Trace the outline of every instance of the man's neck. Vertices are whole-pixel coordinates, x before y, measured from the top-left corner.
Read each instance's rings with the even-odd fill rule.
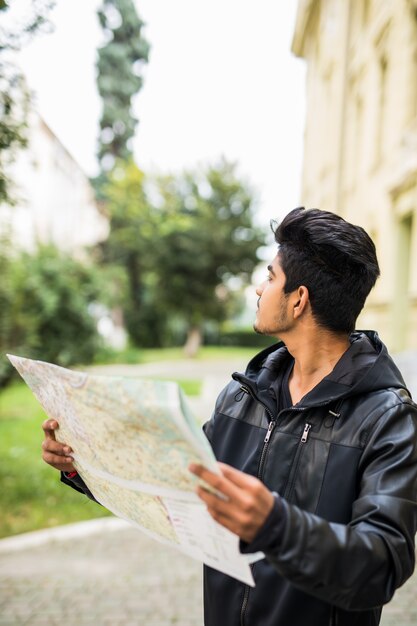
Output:
[[[294,365],[289,382],[289,388],[293,404],[297,403],[325,377],[332,371],[343,354],[351,346],[347,334],[342,335],[319,329],[315,333],[301,334],[294,336],[282,337],[290,353],[294,359]]]

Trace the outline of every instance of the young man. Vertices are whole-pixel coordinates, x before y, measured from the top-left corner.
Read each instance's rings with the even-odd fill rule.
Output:
[[[236,374],[217,400],[215,413],[204,428],[223,470],[222,478],[199,466],[189,468],[226,496],[225,500],[199,488],[199,494],[213,517],[240,537],[242,552],[264,552],[265,558],[252,565],[256,588],[251,588],[210,568],[205,568],[205,626],[369,626],[379,624],[381,608],[414,570],[414,537],[417,525],[417,412],[399,372],[375,332],[354,332],[356,319],[379,273],[374,245],[364,230],[329,212],[296,209],[287,215],[275,232],[279,252],[268,268],[268,279],[256,290],[259,297],[255,331],[281,338],[281,342],[262,352],[250,362],[245,374]],[[72,469],[64,448],[55,442],[50,422],[45,423],[44,460],[60,470]]]

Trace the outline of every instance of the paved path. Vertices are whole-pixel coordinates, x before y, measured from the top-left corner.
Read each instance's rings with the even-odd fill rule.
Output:
[[[97,626],[202,626],[202,589],[200,564],[167,547],[158,544],[116,518],[106,518],[8,539],[0,540],[0,626],[85,626],[93,624]],[[201,419],[208,418],[218,391],[225,383],[234,369],[244,369],[244,364],[238,361],[221,363],[205,361],[141,366],[115,366],[111,371],[130,375],[171,376],[174,368],[176,378],[204,378],[203,396],[192,405]],[[394,599],[384,610],[382,626],[417,626],[417,573],[397,593]],[[417,398],[417,355],[406,355],[400,363],[406,381]]]
[[[0,626],[92,626],[202,626],[202,585],[200,564],[168,547],[162,546],[117,519],[108,518],[59,528],[61,535],[55,536],[53,531],[27,534],[25,545],[24,538],[0,541]],[[384,610],[382,626],[417,626],[417,573],[397,593],[393,601]]]
[[[0,541],[0,626],[63,626],[150,626],[202,626],[202,589],[200,564],[168,547],[162,546],[120,520],[109,518],[95,522],[96,528],[92,530],[90,521],[67,527],[67,539],[57,538],[51,533],[31,534],[35,545],[28,545],[21,549],[6,540]],[[76,536],[83,530],[86,536]]]

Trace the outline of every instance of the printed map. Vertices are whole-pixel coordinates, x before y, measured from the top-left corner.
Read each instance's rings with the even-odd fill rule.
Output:
[[[215,472],[219,471],[209,443],[189,409],[179,386],[173,382],[111,376],[99,376],[65,369],[49,363],[8,355],[10,360],[31,389],[49,417],[57,420],[59,426],[55,438],[71,447],[74,452],[74,466],[98,502],[118,516],[127,520],[155,539],[172,545],[192,556],[250,585],[254,585],[248,557],[240,554],[237,537],[212,520],[204,506],[195,493],[197,479],[188,471],[190,462],[199,462]]]

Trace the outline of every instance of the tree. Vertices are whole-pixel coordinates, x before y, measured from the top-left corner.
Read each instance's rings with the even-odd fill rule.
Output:
[[[236,173],[236,165],[223,159],[219,164],[198,173],[188,173],[178,178],[168,177],[159,181],[159,191],[163,201],[162,211],[164,227],[161,231],[158,240],[159,293],[160,303],[168,313],[182,316],[188,327],[186,351],[190,355],[195,353],[201,342],[203,323],[209,321],[221,322],[226,318],[234,301],[232,283],[243,285],[249,281],[258,260],[257,251],[264,242],[264,233],[253,224],[254,202],[253,194],[248,185],[239,180]]]
[[[141,89],[143,82],[141,74],[143,64],[148,61],[149,45],[141,33],[144,24],[138,16],[133,0],[104,0],[97,14],[108,43],[99,49],[97,66],[98,72],[97,83],[103,106],[100,127],[98,154],[102,173],[112,168],[117,159],[129,159],[132,155],[132,139],[134,135],[137,121],[132,112],[132,98]]]
[[[196,352],[200,343],[204,325],[210,322],[219,323],[236,312],[241,300],[236,284],[241,287],[248,282],[258,260],[257,250],[264,242],[264,234],[253,224],[254,198],[250,188],[237,177],[235,165],[223,160],[217,165],[198,172],[190,172],[177,176],[165,176],[152,181],[147,179],[132,161],[117,164],[103,189],[107,199],[106,206],[110,222],[110,234],[108,240],[100,245],[102,260],[108,264],[114,264],[124,269],[128,280],[128,290],[123,306],[127,330],[133,342],[140,346],[167,345],[182,328],[188,336],[187,353]]]
[[[8,174],[9,165],[13,162],[18,149],[25,146],[27,142],[26,134],[27,118],[29,99],[23,76],[10,57],[10,52],[20,50],[30,39],[33,35],[42,30],[48,30],[50,26],[47,17],[54,3],[46,0],[34,0],[23,20],[19,22],[19,28],[13,27],[7,18],[14,18],[7,13],[13,9],[5,0],[0,0],[0,17],[2,21],[0,27],[0,203],[14,204],[14,198],[12,183]]]
[[[16,25],[13,12],[14,6],[4,0],[0,0],[0,210],[2,205],[14,206],[16,199],[16,195],[10,175],[10,166],[14,161],[18,150],[25,147],[27,143],[26,133],[29,96],[22,74],[14,62],[11,54],[19,50],[37,33],[49,29],[48,15],[54,3],[46,0],[34,0]],[[12,274],[14,266],[11,256],[10,224],[6,214],[0,217],[0,352],[8,345],[12,332],[13,318],[9,311],[14,296]],[[0,386],[11,375],[8,365],[3,359],[0,363]]]
[[[140,90],[143,83],[142,72],[143,64],[148,61],[149,45],[142,35],[143,22],[138,16],[133,0],[103,0],[98,17],[107,42],[98,50],[97,75],[97,84],[103,105],[98,144],[99,174],[93,182],[99,200],[110,221],[110,233],[108,241],[99,247],[99,255],[108,264],[112,264],[125,271],[128,287],[123,303],[124,322],[134,343],[143,343],[146,337],[143,333],[144,324],[140,323],[146,307],[144,262],[147,257],[145,252],[148,248],[146,235],[138,239],[138,226],[143,224],[143,216],[147,216],[144,222],[149,223],[149,213],[142,189],[143,175],[133,163],[132,154],[132,141],[138,121],[132,113],[132,99]],[[152,325],[157,324],[154,316],[147,321]]]
[[[145,176],[132,160],[118,162],[114,168],[108,175],[107,181],[102,188],[103,195],[106,199],[105,208],[109,220],[110,230],[108,239],[99,245],[99,257],[102,262],[122,269],[125,273],[127,288],[122,302],[123,316],[130,338],[138,346],[156,346],[164,344],[165,324],[165,316],[158,307],[154,307],[154,294],[158,273],[157,263],[155,255],[160,225],[160,214],[151,204],[145,191]]]

